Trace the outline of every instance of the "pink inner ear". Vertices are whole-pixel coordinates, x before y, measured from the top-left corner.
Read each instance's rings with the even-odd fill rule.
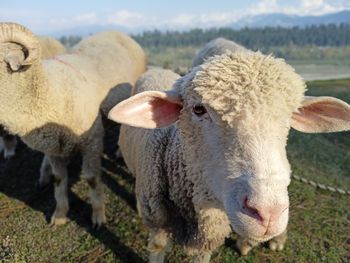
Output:
[[[293,113],[292,120],[292,127],[298,130],[305,132],[327,132],[344,130],[346,125],[350,122],[350,116],[347,108],[341,106],[333,101],[329,100],[324,100],[320,101],[316,101],[307,105],[307,104],[299,109],[299,112]]]
[[[168,91],[169,92],[153,91],[144,91],[146,92],[139,93],[121,102],[112,108],[107,116],[112,120],[121,123],[136,127],[152,129],[163,127],[173,124],[179,117],[182,107],[182,103],[179,96],[175,93]]]
[[[341,120],[349,120],[350,118],[350,117],[343,108],[339,107],[339,105],[326,101],[319,101],[321,102],[314,103],[301,109],[304,111],[304,114],[311,114],[316,115],[320,117],[322,116],[325,118],[329,118]]]
[[[150,104],[152,108],[151,112],[153,112],[152,116],[152,120],[157,124],[157,127],[162,127],[167,126],[175,122],[179,117],[182,106],[178,104],[174,103],[172,103],[163,99],[155,98],[154,100],[150,102]]]

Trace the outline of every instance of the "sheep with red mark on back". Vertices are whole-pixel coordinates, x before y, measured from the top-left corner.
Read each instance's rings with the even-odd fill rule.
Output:
[[[20,25],[12,23],[0,23],[0,105],[0,122],[10,133],[18,135],[31,148],[45,153],[45,157],[42,163],[39,184],[43,185],[47,183],[52,173],[55,180],[55,187],[56,209],[51,219],[51,224],[56,225],[64,224],[69,206],[67,192],[67,163],[70,155],[76,151],[80,151],[83,157],[82,176],[87,179],[91,189],[90,195],[92,207],[92,223],[98,227],[105,222],[103,187],[100,177],[100,158],[102,150],[103,129],[101,115],[101,110],[106,109],[104,103],[114,101],[105,97],[111,96],[116,103],[129,96],[123,88],[121,97],[118,91],[119,86],[132,85],[145,70],[146,62],[145,54],[139,45],[125,34],[113,31],[99,33],[83,40],[74,47],[71,53],[60,55],[50,59],[41,60],[41,47],[38,39],[27,29]]]

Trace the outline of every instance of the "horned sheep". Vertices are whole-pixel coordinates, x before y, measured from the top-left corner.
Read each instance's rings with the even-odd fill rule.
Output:
[[[136,42],[126,35],[118,32],[103,32],[84,39],[73,48],[72,53],[62,55],[49,59],[41,60],[41,49],[38,39],[27,29],[20,25],[12,23],[0,23],[0,98],[1,102],[0,115],[0,122],[10,133],[18,135],[28,146],[45,154],[41,169],[39,183],[43,185],[49,181],[51,174],[54,176],[55,186],[56,209],[51,219],[51,224],[58,225],[66,222],[66,214],[69,209],[67,191],[67,163],[70,155],[76,151],[80,151],[83,159],[82,170],[82,177],[87,179],[91,190],[90,195],[92,206],[92,221],[95,226],[99,226],[105,222],[105,217],[103,197],[103,187],[100,176],[100,159],[102,148],[103,129],[100,110],[102,102],[110,92],[115,91],[111,96],[118,98],[118,85],[133,84],[139,76],[144,71],[146,62],[144,52]]]
[[[303,132],[332,132],[350,129],[350,105],[333,97],[304,97],[305,83],[285,61],[256,52],[241,50],[237,52],[227,52],[204,61],[182,78],[175,74],[165,70],[154,69],[145,73],[137,83],[133,96],[115,106],[109,113],[109,119],[122,123],[119,140],[120,148],[127,166],[136,177],[136,195],[139,212],[145,224],[150,228],[149,249],[151,262],[163,262],[165,253],[171,248],[171,239],[181,244],[189,254],[195,255],[195,262],[208,262],[213,251],[224,242],[231,232],[231,227],[239,235],[238,244],[243,254],[247,253],[255,244],[270,240],[271,249],[282,249],[285,241],[289,210],[288,186],[291,172],[286,153],[287,136],[291,127]]]
[[[44,36],[39,36],[38,38],[40,43],[41,49],[41,58],[44,59],[51,58],[57,55],[59,55],[65,53],[66,51],[65,47],[57,40],[53,38]],[[5,160],[6,159],[8,159],[15,155],[16,146],[17,144],[17,139],[15,135],[9,134],[0,124],[0,152],[3,151]]]

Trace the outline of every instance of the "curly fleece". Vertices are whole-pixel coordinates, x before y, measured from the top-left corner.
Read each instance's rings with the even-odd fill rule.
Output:
[[[301,78],[283,60],[264,55],[260,53],[245,52],[221,54],[208,60],[204,64],[193,69],[189,74],[177,80],[173,88],[179,90],[184,102],[184,107],[179,120],[176,124],[162,129],[148,130],[122,125],[119,142],[125,161],[130,170],[136,177],[136,193],[139,210],[147,227],[164,229],[191,254],[195,254],[213,250],[223,244],[224,240],[231,232],[230,224],[222,205],[215,197],[207,185],[198,160],[204,153],[194,153],[193,143],[198,143],[200,135],[191,123],[191,118],[187,115],[191,113],[191,109],[186,109],[192,99],[201,97],[203,103],[210,106],[222,119],[226,123],[232,125],[237,118],[259,111],[274,115],[282,114],[283,117],[295,110],[301,103],[305,89],[305,85]],[[141,80],[137,83],[135,92],[158,89],[165,89],[179,77],[166,71],[152,70],[144,74]]]

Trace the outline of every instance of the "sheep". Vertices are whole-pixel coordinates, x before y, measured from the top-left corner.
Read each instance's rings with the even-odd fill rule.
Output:
[[[58,41],[55,39],[49,37],[41,36],[39,37],[38,38],[41,46],[42,54],[41,52],[41,57],[42,59],[51,58],[57,55],[62,54],[66,51],[65,47]],[[17,140],[15,136],[10,134],[0,125],[0,152],[4,150],[4,159],[8,159],[15,155],[16,146],[17,144]]]
[[[100,110],[101,105],[109,92],[113,98],[118,98],[118,86],[134,83],[144,70],[146,61],[144,52],[138,44],[125,34],[117,32],[102,32],[85,39],[74,47],[71,54],[66,54],[43,60],[40,59],[41,49],[38,39],[26,28],[18,24],[12,23],[0,23],[0,101],[2,106],[0,110],[0,122],[10,133],[18,135],[30,148],[40,151],[45,154],[40,170],[39,185],[44,186],[49,180],[52,173],[54,178],[55,188],[56,209],[51,218],[51,225],[60,225],[66,223],[66,215],[69,208],[67,193],[67,165],[70,155],[75,152],[81,152],[83,161],[82,168],[82,177],[86,179],[90,187],[90,196],[92,207],[92,224],[98,227],[106,221],[105,216],[103,197],[103,187],[100,176],[100,156],[102,152],[103,129]]]
[[[64,45],[60,42],[57,40],[53,38],[45,36],[39,36],[38,38],[40,43],[41,49],[41,58],[43,59],[52,58],[58,55],[63,54],[66,52],[66,49]]]
[[[205,47],[200,50],[193,60],[192,64],[192,68],[200,65],[205,61],[211,57],[215,56],[216,55],[221,55],[227,52],[228,51],[235,53],[236,52],[250,52],[249,50],[238,44],[232,41],[230,41],[224,38],[217,38],[205,44]]]
[[[166,252],[170,250],[172,241],[182,245],[187,253],[195,257],[195,262],[209,262],[212,253],[231,234],[231,227],[239,236],[237,244],[244,255],[256,244],[270,240],[270,249],[282,249],[285,241],[289,210],[288,188],[291,171],[286,152],[287,135],[291,127],[303,132],[330,132],[350,130],[350,105],[338,99],[330,97],[304,97],[305,83],[284,60],[254,52],[243,51],[226,53],[210,58],[182,77],[167,71],[154,69],[145,73],[138,81],[131,97],[116,105],[109,113],[109,118],[122,124],[119,137],[119,145],[127,167],[136,178],[136,194],[138,211],[150,232],[148,247],[150,262],[163,262]]]

